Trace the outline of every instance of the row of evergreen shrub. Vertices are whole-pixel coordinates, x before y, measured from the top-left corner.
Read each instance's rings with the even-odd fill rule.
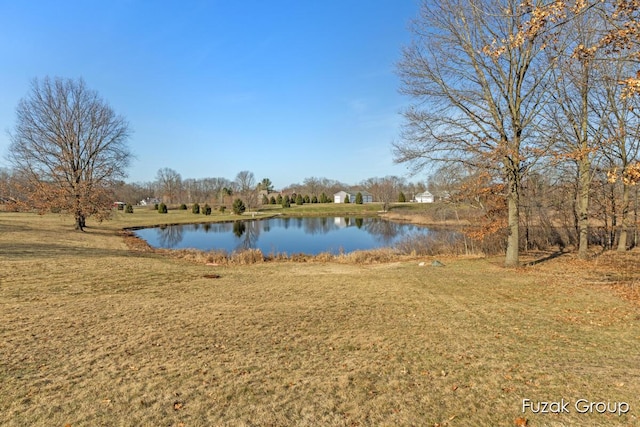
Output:
[[[313,196],[297,194],[295,197],[287,195],[283,196],[279,193],[277,197],[273,195],[269,197],[266,195],[262,195],[262,204],[265,205],[269,204],[274,205],[286,205],[285,200],[288,200],[288,206],[292,203],[299,205],[311,203],[315,204],[318,203],[330,203],[333,201],[324,193],[322,193],[319,198],[315,195]]]
[[[198,214],[211,215],[212,209],[209,204],[205,204],[202,209],[198,203],[194,203],[192,206],[192,214]],[[154,209],[161,213],[165,214],[169,211],[165,203],[154,204]],[[187,205],[182,203],[179,207],[179,210],[187,210]],[[131,208],[131,213],[133,213],[133,208],[131,205],[127,205],[126,212],[129,212],[129,208]],[[224,212],[224,206],[220,206],[220,212]]]

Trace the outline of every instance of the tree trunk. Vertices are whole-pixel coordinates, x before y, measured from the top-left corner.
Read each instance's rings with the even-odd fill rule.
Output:
[[[519,199],[520,193],[519,166],[517,163],[508,168],[508,192],[507,196],[508,212],[508,233],[505,266],[510,267],[515,267],[519,265]]]
[[[588,210],[589,205],[590,169],[590,163],[588,158],[586,155],[585,158],[581,159],[579,165],[579,183],[577,207],[579,241],[578,254],[579,258],[584,259],[588,257],[588,240],[589,234],[588,223],[589,219]]]
[[[76,193],[75,198],[75,230],[84,231],[85,221],[85,216],[83,212],[82,206],[81,195]]]
[[[611,205],[611,226],[607,232],[608,237],[607,248],[608,250],[612,250],[615,243],[617,224],[617,211],[616,200],[615,187],[613,184],[608,186],[610,190],[609,197]],[[605,219],[606,217],[606,211],[605,213]]]
[[[635,191],[634,215],[634,247],[638,247],[639,242],[638,217],[638,186],[636,186]]]
[[[628,231],[629,223],[628,224],[629,216],[630,194],[630,186],[623,183],[623,189],[621,213],[622,214],[621,221],[621,228],[618,241],[618,245],[617,250],[623,252],[627,250]]]
[[[75,218],[75,230],[82,231],[84,231],[85,223],[85,218],[83,214],[81,213],[76,213]]]

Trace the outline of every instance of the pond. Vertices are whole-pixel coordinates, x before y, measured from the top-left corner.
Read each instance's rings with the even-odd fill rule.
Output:
[[[303,253],[311,255],[327,252],[334,254],[392,246],[403,238],[420,235],[427,235],[433,231],[423,226],[397,223],[374,217],[305,217],[287,218],[277,217],[260,220],[252,220],[216,223],[173,225],[136,230],[135,234],[146,241],[153,247],[159,248],[180,249],[192,248],[205,251],[216,250],[223,250],[229,253],[246,249],[260,249],[263,254],[292,254]]]

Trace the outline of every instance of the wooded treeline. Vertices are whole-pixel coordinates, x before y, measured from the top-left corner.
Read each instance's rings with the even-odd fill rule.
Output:
[[[437,2],[423,2],[419,17],[412,23],[413,43],[405,48],[398,69],[402,82],[401,90],[412,99],[412,105],[403,112],[405,122],[402,137],[394,146],[396,161],[410,163],[416,171],[441,163],[440,174],[457,171],[457,198],[477,205],[484,213],[482,222],[476,228],[477,237],[502,236],[507,265],[518,265],[520,250],[541,244],[540,240],[560,246],[575,245],[581,257],[588,257],[591,243],[623,250],[637,244],[637,184],[640,173],[638,154],[640,139],[637,68],[638,50],[637,16],[640,4],[626,1],[590,1],[444,0]],[[531,239],[533,227],[541,238]]]
[[[389,205],[399,201],[408,201],[415,195],[425,191],[428,183],[419,181],[413,182],[398,176],[372,177],[355,184],[348,184],[334,179],[322,177],[307,177],[300,183],[293,183],[279,189],[275,188],[268,177],[257,182],[252,171],[240,171],[233,180],[225,177],[193,178],[183,178],[180,173],[170,168],[165,167],[158,170],[155,181],[136,183],[130,183],[123,181],[116,182],[110,190],[111,202],[118,201],[134,206],[144,202],[161,202],[171,205],[207,203],[214,207],[225,206],[229,209],[235,199],[241,199],[250,210],[265,204],[263,196],[287,195],[295,197],[301,195],[319,203],[333,202],[333,194],[343,190],[355,192],[368,191],[375,201]],[[0,194],[8,201],[18,201],[25,200],[24,204],[17,203],[15,207],[26,206],[29,195],[24,193],[25,184],[19,174],[9,169],[0,169]]]

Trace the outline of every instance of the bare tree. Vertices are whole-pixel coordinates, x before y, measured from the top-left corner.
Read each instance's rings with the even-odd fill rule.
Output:
[[[235,180],[239,194],[243,198],[246,205],[249,210],[250,210],[257,205],[257,195],[255,177],[253,173],[245,170],[238,173]]]
[[[555,0],[544,1],[532,0],[526,0],[521,3],[528,13],[528,19],[524,22],[515,38],[507,42],[514,43],[523,43],[527,40],[533,40],[544,37],[546,46],[551,46],[558,42],[558,36],[567,31],[566,24],[581,19],[584,15],[596,13],[606,20],[608,24],[604,31],[600,31],[598,37],[592,38],[589,44],[577,43],[571,47],[573,55],[584,57],[598,55],[602,57],[610,57],[616,61],[623,59],[637,65],[640,42],[640,0],[581,0],[577,1]],[[640,75],[635,71],[637,67],[627,69],[628,73],[618,82],[624,85],[623,96],[640,95]],[[501,41],[502,45],[507,41]]]
[[[168,167],[165,167],[158,170],[156,177],[156,181],[158,186],[158,189],[164,201],[168,203],[176,203],[182,187],[182,177],[178,172]]]
[[[578,241],[578,253],[581,258],[588,257],[589,227],[589,196],[593,175],[593,163],[603,142],[604,125],[606,121],[606,109],[599,103],[595,102],[596,88],[603,85],[597,59],[590,55],[575,55],[573,46],[578,45],[593,45],[603,30],[603,22],[596,13],[585,12],[565,24],[566,31],[550,49],[550,61],[553,65],[550,75],[550,85],[553,89],[552,96],[553,101],[546,106],[548,121],[549,137],[555,142],[552,152],[557,160],[575,163],[576,177],[576,210]]]
[[[108,189],[114,181],[125,177],[131,156],[127,143],[130,132],[129,124],[123,117],[116,115],[110,106],[94,91],[87,88],[83,79],[46,78],[42,80],[33,79],[29,95],[21,100],[17,108],[17,121],[15,129],[10,135],[11,141],[9,159],[15,169],[28,179],[32,204],[42,211],[54,208],[73,213],[77,230],[84,230],[86,217],[94,215],[101,219],[108,217],[112,201]]]
[[[412,163],[416,172],[436,161],[462,162],[477,168],[493,169],[503,180],[508,212],[508,232],[505,265],[514,266],[519,263],[519,208],[522,178],[527,166],[535,157],[535,125],[543,100],[542,84],[548,72],[538,64],[543,44],[535,37],[521,39],[521,43],[513,43],[527,18],[527,6],[520,0],[442,0],[437,2],[423,2],[420,15],[413,25],[414,41],[405,51],[398,68],[402,81],[402,91],[416,100],[415,104],[403,113],[406,124],[401,141],[394,144],[395,161]]]
[[[394,176],[387,176],[383,178],[370,178],[362,182],[361,185],[374,196],[374,200],[381,202],[383,205],[383,210],[386,211],[390,208],[391,203],[397,201],[400,188],[404,182],[401,178]]]
[[[227,178],[217,177],[215,178],[204,178],[202,181],[202,190],[204,194],[204,199],[207,200],[218,203],[222,203],[220,199],[223,188],[230,186],[230,182]]]
[[[317,197],[321,191],[322,186],[321,181],[319,178],[313,177],[308,177],[303,180],[304,187],[305,185],[306,192],[312,196],[316,196]]]
[[[621,61],[605,61],[603,66],[608,70],[607,75],[599,89],[600,101],[603,105],[602,110],[607,112],[606,133],[602,149],[605,158],[613,165],[613,169],[607,170],[610,184],[618,180],[621,184],[620,224],[617,251],[626,251],[629,243],[629,232],[633,223],[630,213],[632,187],[638,184],[630,173],[637,164],[640,152],[640,100],[638,96],[626,97],[621,96],[623,88],[619,83],[623,77],[630,74],[631,64]]]
[[[19,210],[27,199],[21,190],[28,187],[28,185],[24,185],[21,181],[20,176],[14,171],[10,169],[0,167],[0,204],[4,204],[11,210]]]

